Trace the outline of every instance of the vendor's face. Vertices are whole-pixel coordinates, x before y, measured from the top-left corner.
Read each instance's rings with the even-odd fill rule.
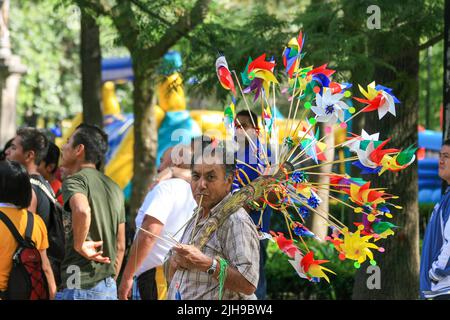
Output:
[[[222,160],[217,157],[212,156],[203,159],[202,163],[194,164],[192,171],[192,177],[191,184],[192,192],[198,205],[203,195],[202,206],[207,211],[211,210],[218,203],[230,192],[233,179],[232,175],[225,176],[225,166],[219,162]]]
[[[439,165],[438,169],[439,175],[442,179],[450,183],[450,146],[444,145],[443,145],[439,154]]]

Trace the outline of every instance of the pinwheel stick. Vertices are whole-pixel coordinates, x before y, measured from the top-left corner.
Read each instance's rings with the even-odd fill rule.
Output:
[[[298,78],[298,74],[297,72],[294,83],[293,95],[291,100],[289,109],[288,118],[286,122],[285,131],[287,134],[288,122],[292,119],[290,119],[292,107],[293,103],[295,99],[296,91],[296,87]],[[283,138],[285,138],[289,135],[287,135]]]
[[[260,175],[262,175],[264,174],[255,168],[251,166],[245,162],[241,160],[237,159],[236,158],[236,162],[244,165],[251,169]]]
[[[236,80],[241,94],[243,98],[245,104],[249,112],[252,123],[254,127],[257,127],[257,120],[256,118],[256,123],[252,116],[252,113],[249,106],[245,96],[242,89],[240,82],[236,73],[235,70],[232,70],[232,72],[234,75]]]
[[[351,116],[351,117],[344,121],[344,123],[347,123],[348,122],[364,111],[367,107],[365,107],[363,108]]]
[[[319,152],[324,154],[327,151],[333,148],[334,149],[340,147],[346,143],[348,143],[348,141],[344,141],[344,142],[337,144],[333,146],[326,147],[323,151]],[[312,159],[312,158],[313,157],[309,156],[299,162],[296,163],[296,165],[298,165]]]
[[[144,232],[160,240],[170,244],[173,246],[174,245],[178,247],[182,246],[181,245],[178,241],[172,238],[168,239],[161,237],[147,230],[140,227],[138,227],[139,230]]]
[[[342,231],[342,228],[322,214],[317,210],[308,205],[306,202],[296,195],[292,194],[291,195],[293,198],[301,203],[309,209],[315,213],[320,217],[326,221],[331,225],[332,225],[338,229],[338,230]],[[345,225],[335,218],[330,214],[328,213],[324,213],[326,214],[330,217],[334,218],[341,226],[345,228]]]
[[[277,126],[277,113],[275,109],[276,105],[276,100],[275,87],[275,83],[272,83],[273,93],[273,98],[274,116],[274,126]],[[274,129],[276,133],[276,140],[275,138],[276,144],[274,149],[275,155],[275,163],[278,163],[279,159],[278,157],[279,151],[278,135],[278,131],[276,127]]]
[[[341,160],[337,160],[333,161],[325,162],[315,165],[302,168],[302,171],[305,170],[319,167],[330,164],[343,163],[345,162],[357,160],[359,158],[356,156]],[[293,172],[288,172],[288,174],[291,174]],[[298,164],[294,164],[295,167]]]
[[[296,117],[298,110],[300,102],[300,99],[298,99],[296,105],[295,111],[291,122],[289,128],[289,132],[288,130],[287,136],[290,136],[291,134],[292,129],[293,127],[294,121],[296,118]],[[295,131],[294,132],[295,134]]]
[[[192,242],[195,231],[195,229],[197,225],[199,216],[199,211],[200,213],[203,198],[203,194],[202,196],[201,194],[199,202],[197,209],[195,213],[196,216],[194,225],[192,229],[191,236],[189,242],[190,245]]]
[[[242,130],[242,131],[249,140],[250,144],[251,147],[252,145],[253,150],[256,154],[256,157],[260,160],[258,152],[258,148],[251,138],[245,130]],[[264,148],[262,148],[265,157],[264,161],[268,166],[269,164],[266,154],[265,156],[265,152]],[[241,127],[242,125],[237,117],[236,120]]]

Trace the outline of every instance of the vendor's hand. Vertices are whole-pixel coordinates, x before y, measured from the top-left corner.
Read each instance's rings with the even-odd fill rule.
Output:
[[[196,247],[192,245],[182,245],[179,247],[173,247],[173,251],[176,252],[172,258],[174,264],[175,263],[178,270],[188,269],[189,270],[196,270],[205,271],[209,268],[212,263],[213,259],[209,257],[204,254]]]
[[[118,292],[118,296],[120,300],[128,300],[131,296],[132,289],[133,283],[133,279],[122,278],[119,287]]]
[[[85,241],[80,249],[81,250],[77,250],[79,254],[80,254],[86,258],[86,259],[96,261],[96,262],[109,264],[111,262],[109,257],[102,257],[103,251],[97,251],[97,248],[101,247],[103,245],[103,241]]]

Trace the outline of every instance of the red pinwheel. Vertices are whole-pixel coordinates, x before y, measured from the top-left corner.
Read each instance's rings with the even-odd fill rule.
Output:
[[[280,250],[284,252],[285,254],[291,258],[295,257],[296,252],[299,252],[299,249],[293,244],[293,240],[289,240],[284,237],[283,233],[279,232],[276,233],[272,231],[270,231],[271,234],[275,240]]]
[[[371,152],[369,156],[370,160],[377,164],[378,166],[381,165],[381,162],[383,158],[386,154],[398,152],[401,150],[397,149],[393,149],[395,148],[387,149],[383,149],[383,148],[390,140],[390,138],[380,144],[375,150]]]
[[[232,91],[234,96],[236,96],[236,92],[234,82],[231,74],[229,70],[227,62],[224,56],[220,56],[216,61],[216,70],[218,78],[221,84],[226,90],[230,90]]]

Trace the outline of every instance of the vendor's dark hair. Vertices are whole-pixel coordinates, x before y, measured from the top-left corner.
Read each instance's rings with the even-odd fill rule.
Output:
[[[108,137],[106,133],[101,129],[94,125],[86,124],[82,124],[77,127],[73,137],[73,143],[72,148],[82,144],[85,150],[85,162],[95,164],[98,169],[103,162],[106,153],[108,149]]]
[[[35,164],[39,165],[40,163],[46,155],[48,150],[48,140],[45,134],[41,130],[34,128],[28,127],[24,127],[17,130],[17,136],[21,136],[21,145],[24,151],[34,151],[35,155]]]
[[[252,118],[256,127],[258,126],[258,116],[252,111],[246,110],[242,110],[236,114],[236,118],[240,116],[241,117],[247,117],[252,120]]]
[[[0,202],[13,204],[20,208],[28,208],[31,202],[32,194],[29,176],[25,168],[19,163],[15,161],[3,160],[5,161],[0,161]]]
[[[443,145],[450,146],[450,139],[446,139],[443,143]]]

